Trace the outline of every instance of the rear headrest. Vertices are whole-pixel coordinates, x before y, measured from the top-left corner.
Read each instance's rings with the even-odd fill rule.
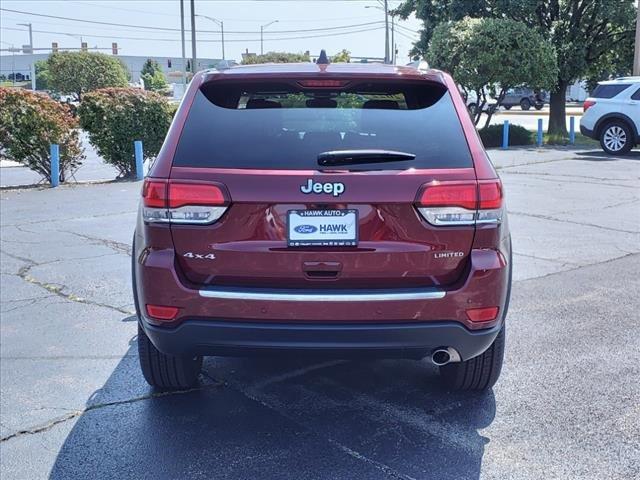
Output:
[[[281,108],[281,104],[279,102],[273,101],[257,98],[253,99],[253,98],[248,101],[246,105],[246,109],[256,109],[277,108]]]
[[[362,109],[390,109],[395,110],[399,109],[399,105],[397,101],[389,100],[369,100],[363,104]]]
[[[310,99],[306,101],[306,106],[309,108],[336,108],[338,103],[334,100],[329,98],[313,98],[315,99]]]

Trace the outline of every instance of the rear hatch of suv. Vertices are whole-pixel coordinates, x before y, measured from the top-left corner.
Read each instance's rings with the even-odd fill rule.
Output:
[[[451,95],[443,83],[396,77],[372,80],[348,78],[244,78],[231,81],[220,74],[203,83],[193,99],[177,145],[168,182],[169,212],[178,269],[187,281],[200,287],[232,287],[306,289],[427,287],[454,284],[464,274],[474,237],[477,184],[471,155]]]

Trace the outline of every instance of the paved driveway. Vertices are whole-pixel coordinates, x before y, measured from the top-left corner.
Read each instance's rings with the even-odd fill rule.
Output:
[[[236,359],[206,359],[200,389],[159,395],[145,385],[137,364],[129,275],[129,247],[140,183],[122,183],[0,192],[2,221],[0,358],[0,447],[2,479],[172,478],[413,479],[634,478],[640,477],[640,317],[640,280],[640,154],[617,160],[599,152],[515,150],[490,152],[506,185],[515,252],[513,296],[508,320],[506,361],[502,377],[492,392],[473,396],[447,393],[438,384],[435,369],[427,363],[393,360],[369,362]]]

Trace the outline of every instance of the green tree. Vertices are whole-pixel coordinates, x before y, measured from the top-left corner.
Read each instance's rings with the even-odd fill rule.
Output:
[[[351,59],[351,55],[350,57],[351,52],[346,49],[343,49],[337,54],[332,57],[331,60],[332,63],[349,63]]]
[[[51,87],[51,80],[47,60],[37,60],[34,65],[36,74],[36,90],[49,90]]]
[[[87,93],[78,109],[81,127],[88,132],[90,142],[106,162],[116,167],[119,171],[121,177],[131,177],[135,175],[134,141],[140,139],[143,143],[143,152],[145,159],[154,158],[158,153],[169,127],[175,110],[167,99],[153,92],[149,92],[134,88],[106,88]]]
[[[468,18],[458,21],[441,23],[434,29],[426,57],[432,66],[450,72],[468,95],[470,91],[475,95],[477,107],[474,113],[474,122],[478,123],[487,103],[487,93],[491,94],[497,101],[488,108],[485,128],[489,123],[492,115],[497,107],[502,103],[508,89],[519,86],[527,85],[534,88],[545,89],[552,86],[557,76],[556,55],[553,47],[540,34],[523,24],[512,20],[504,19],[475,19]],[[519,55],[524,51],[528,55]]]
[[[272,52],[268,52],[262,55],[258,55],[245,58],[242,63],[247,64],[279,63],[289,63],[310,62],[311,60],[308,54],[304,53],[273,52]]]
[[[566,135],[565,108],[567,87],[575,81],[586,77],[592,72],[602,73],[616,70],[611,64],[616,58],[610,52],[624,47],[633,38],[636,12],[633,0],[405,0],[396,11],[403,19],[413,13],[425,23],[420,39],[414,46],[413,54],[425,54],[436,26],[441,22],[469,17],[509,18],[536,29],[555,46],[558,58],[558,74],[551,91],[549,133]]]
[[[63,52],[50,55],[47,61],[50,78],[50,84],[51,88],[61,94],[73,94],[80,102],[84,93],[106,87],[125,87],[128,83],[128,71],[122,62],[117,58],[100,53],[90,52]]]
[[[78,169],[84,159],[83,150],[80,144],[77,120],[71,115],[68,106],[51,99],[47,95],[32,92],[24,89],[6,88],[0,87],[0,156],[21,163],[39,174],[49,182],[51,178],[50,144],[58,144],[60,148],[59,180],[64,181]]]
[[[167,91],[168,87],[165,77],[158,62],[152,59],[147,59],[143,65],[141,72],[141,78],[143,81],[145,89],[159,93],[163,93]]]

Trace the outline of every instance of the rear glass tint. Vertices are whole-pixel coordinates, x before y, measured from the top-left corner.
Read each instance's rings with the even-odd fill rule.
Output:
[[[610,99],[614,97],[620,93],[628,88],[631,84],[609,84],[605,85],[598,85],[592,93],[591,97],[596,98]]]
[[[174,159],[174,166],[302,170],[318,169],[318,155],[327,151],[380,149],[404,152],[415,155],[414,160],[350,165],[344,168],[363,170],[422,168],[451,168],[472,167],[472,161],[464,135],[451,98],[445,87],[428,83],[382,84],[368,83],[346,88],[305,89],[296,84],[212,82],[204,85],[195,97],[180,138]]]

